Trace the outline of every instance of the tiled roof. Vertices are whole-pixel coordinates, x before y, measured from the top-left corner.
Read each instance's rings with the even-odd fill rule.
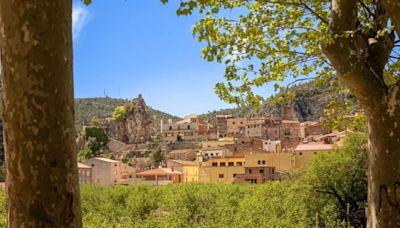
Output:
[[[316,151],[325,150],[329,150],[333,149],[333,145],[332,144],[314,143],[309,143],[307,144],[300,144],[296,147],[295,151]]]

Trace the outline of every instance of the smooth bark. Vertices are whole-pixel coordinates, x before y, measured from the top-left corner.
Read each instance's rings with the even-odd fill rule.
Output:
[[[72,0],[53,0],[49,1],[37,0],[0,0],[0,11],[2,67],[5,142],[7,178],[6,182],[8,217],[8,227],[82,227],[75,147],[74,113],[72,66],[72,39],[71,34]]]

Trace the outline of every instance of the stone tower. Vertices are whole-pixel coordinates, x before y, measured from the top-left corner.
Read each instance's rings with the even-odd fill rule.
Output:
[[[296,116],[296,113],[294,108],[293,105],[284,105],[282,109],[282,119],[285,120],[298,120]]]

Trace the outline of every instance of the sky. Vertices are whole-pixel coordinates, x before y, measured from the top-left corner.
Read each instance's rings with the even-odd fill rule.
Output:
[[[192,35],[192,26],[202,17],[198,15],[184,16],[177,17],[176,12],[179,2],[178,0],[172,0],[166,5],[161,4],[160,0],[115,0],[111,1],[95,0],[88,6],[83,5],[80,0],[74,0],[73,16],[74,66],[75,98],[101,97],[108,96],[114,98],[132,99],[142,94],[147,104],[156,109],[182,117],[192,113],[200,114],[215,110],[234,107],[220,100],[214,92],[214,85],[218,82],[224,81],[224,64],[206,62],[201,57],[201,50],[204,45],[198,42]],[[263,95],[271,95],[272,86],[261,88]]]

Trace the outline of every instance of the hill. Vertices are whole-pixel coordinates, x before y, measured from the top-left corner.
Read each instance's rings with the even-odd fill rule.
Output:
[[[317,87],[311,83],[306,83],[291,87],[289,90],[295,94],[294,99],[289,104],[293,106],[300,121],[309,121],[318,119],[324,115],[324,110],[331,101],[339,96],[339,100],[344,100],[344,98],[351,98],[350,94],[344,93],[339,95],[333,92],[329,91],[329,88]],[[214,119],[215,115],[231,114],[235,117],[253,117],[269,115],[281,116],[282,104],[272,104],[266,101],[260,107],[256,109],[250,106],[240,106],[236,108],[215,110],[214,110],[200,116],[212,123]]]
[[[126,99],[120,99],[110,98],[106,98],[79,98],[75,99],[75,121],[76,129],[81,129],[85,125],[89,124],[93,117],[106,117],[110,116],[116,107],[125,104],[130,101]],[[148,107],[153,113],[157,126],[159,125],[161,118],[167,119],[171,119],[176,120],[181,118],[171,115],[167,113]]]

